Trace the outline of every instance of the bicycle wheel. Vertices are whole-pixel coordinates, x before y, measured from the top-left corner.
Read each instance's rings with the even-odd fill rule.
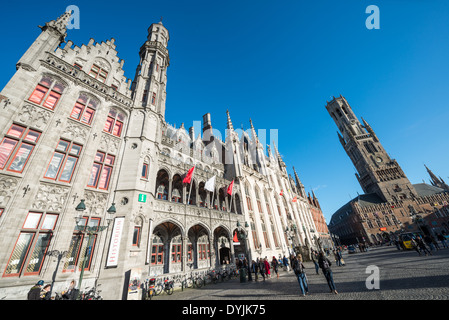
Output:
[[[174,291],[174,290],[173,286],[171,286],[167,289],[165,289],[167,294],[170,295],[172,295]]]
[[[198,278],[195,280],[195,284],[197,288],[201,288],[203,285],[203,280],[202,278]]]
[[[193,279],[191,278],[187,278],[185,284],[185,285],[187,288],[191,288],[193,285]]]
[[[163,285],[162,284],[158,284],[155,286],[154,293],[156,295],[158,295],[162,293],[163,289]]]

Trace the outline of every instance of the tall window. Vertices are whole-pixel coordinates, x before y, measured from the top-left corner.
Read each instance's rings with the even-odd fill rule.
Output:
[[[84,95],[81,95],[75,104],[74,108],[73,108],[70,116],[71,118],[82,122],[90,125],[91,123],[97,107],[97,103],[95,100],[91,99]]]
[[[149,165],[148,163],[144,163],[142,167],[142,169],[141,178],[148,179]]]
[[[152,244],[151,263],[151,264],[156,265],[163,264],[164,262],[164,248],[163,239],[156,235],[153,238]]]
[[[43,77],[42,79],[36,87],[31,95],[28,100],[37,104],[45,107],[49,109],[54,110],[61,96],[64,89],[64,86],[61,84],[48,77]]]
[[[113,167],[115,160],[115,156],[107,154],[101,151],[97,151],[94,161],[89,180],[87,185],[90,187],[106,190],[108,189],[111,177]]]
[[[141,233],[141,226],[135,226],[134,229],[133,235],[132,246],[139,246]]]
[[[156,101],[156,93],[153,93],[151,103],[153,105],[155,105]]]
[[[98,66],[94,64],[91,69],[89,73],[89,75],[98,80],[104,83],[106,80],[108,73],[108,71],[104,69],[103,69]]]
[[[182,258],[182,245],[181,236],[178,236],[173,238],[172,243],[171,258],[171,262],[176,263],[180,263]]]
[[[20,125],[12,124],[2,141],[0,145],[0,169],[4,169],[9,161],[8,171],[11,171],[21,173],[24,169],[41,134],[42,133]]]
[[[62,272],[75,272],[77,265],[80,271],[84,265],[85,270],[90,270],[95,247],[97,238],[97,234],[84,235],[86,234],[80,232],[79,228],[91,227],[92,228],[99,227],[100,223],[100,218],[95,218],[83,217],[77,226],[78,228],[74,230],[74,231],[67,255],[68,259],[67,259]]]
[[[208,238],[205,234],[198,239],[198,245],[197,243],[198,249],[198,260],[207,260],[209,256],[210,249],[210,245],[208,239]]]
[[[112,134],[118,137],[120,137],[122,132],[124,119],[124,115],[112,109],[110,111],[104,127],[104,131],[108,133]]]
[[[69,141],[63,140],[61,139],[58,144],[51,160],[47,168],[44,178],[61,181],[62,182],[71,182],[72,177],[82,149],[82,146]]]
[[[22,227],[18,237],[16,243],[5,270],[3,276],[35,275],[39,274],[47,251],[50,243],[52,232],[54,229],[58,218],[58,214],[48,214],[40,212],[29,212]]]
[[[254,247],[257,249],[261,248],[260,247],[260,245],[256,229],[255,221],[254,220],[254,215],[251,211],[249,214],[250,220],[250,226],[252,234]]]

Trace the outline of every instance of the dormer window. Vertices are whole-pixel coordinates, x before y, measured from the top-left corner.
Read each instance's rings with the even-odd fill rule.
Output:
[[[103,69],[98,66],[94,64],[91,69],[89,73],[89,75],[98,80],[104,83],[106,80],[108,73],[105,69]]]

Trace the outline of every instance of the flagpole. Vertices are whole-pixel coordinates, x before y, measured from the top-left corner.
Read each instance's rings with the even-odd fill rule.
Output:
[[[196,166],[196,164],[194,164],[194,167],[192,173],[190,184],[189,194],[188,198],[187,205],[189,205],[192,187],[193,181],[193,176]]]

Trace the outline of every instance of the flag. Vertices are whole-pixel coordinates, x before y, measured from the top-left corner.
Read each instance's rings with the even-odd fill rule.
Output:
[[[232,195],[232,192],[234,180],[233,180],[229,186],[228,185],[227,193],[231,195]]]
[[[215,182],[216,176],[213,176],[213,177],[209,179],[206,183],[204,187],[207,191],[214,192],[215,190]]]
[[[234,235],[233,240],[234,245],[238,245],[240,244],[237,234],[237,230]]]
[[[183,183],[190,183],[193,175],[193,173],[195,166],[191,168],[187,173],[184,179],[183,178]]]
[[[281,190],[280,195],[281,196],[283,196],[283,190]]]
[[[292,202],[296,202],[297,201],[297,197],[295,196],[292,201]]]

